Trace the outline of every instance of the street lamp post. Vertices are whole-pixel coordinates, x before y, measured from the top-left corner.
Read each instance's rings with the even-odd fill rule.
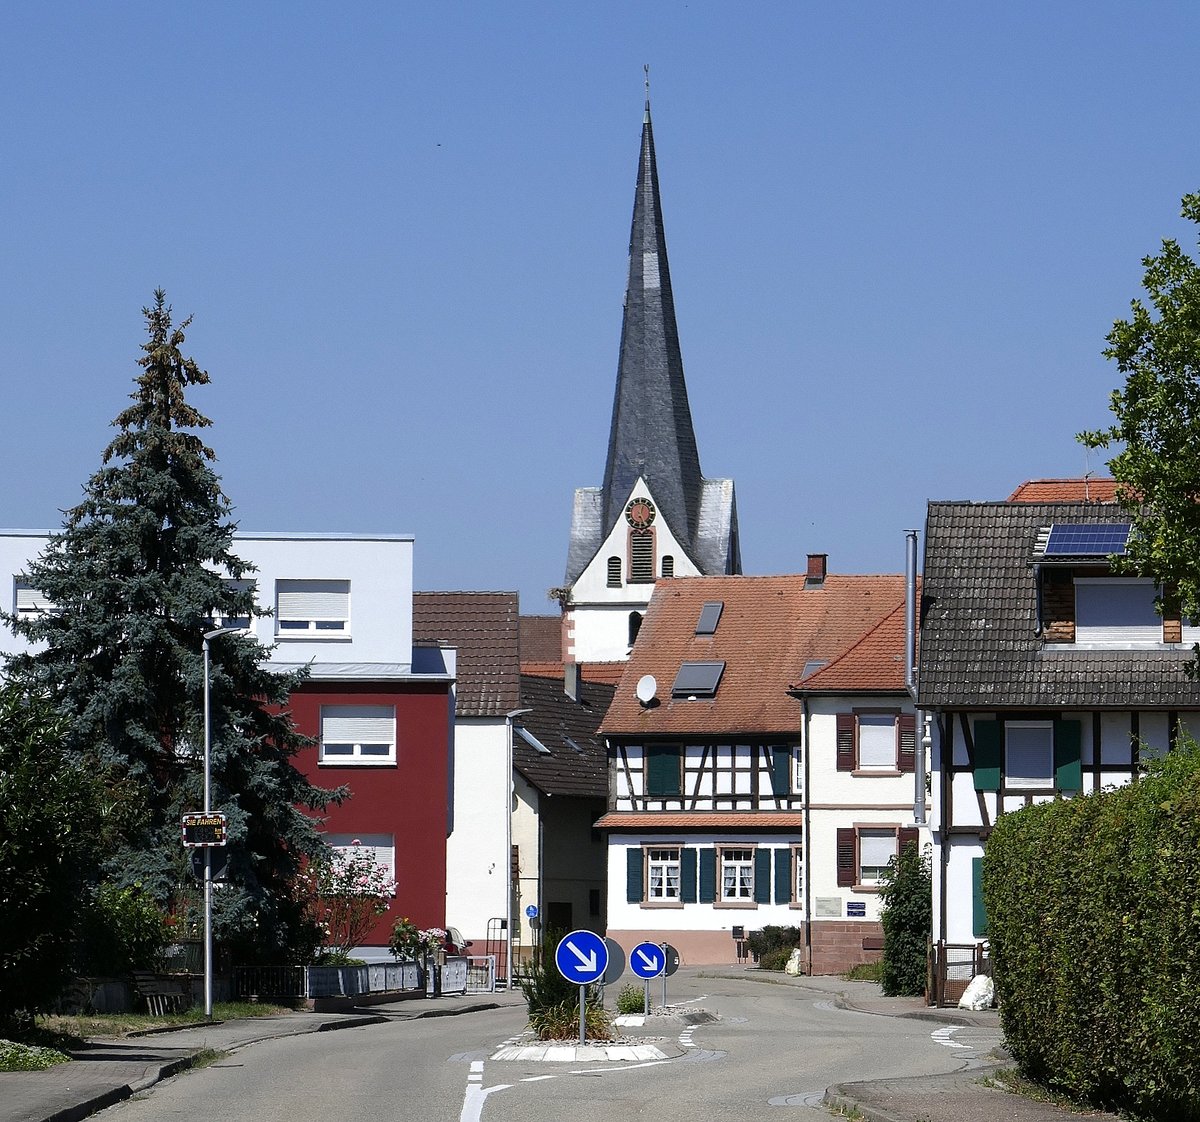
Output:
[[[210,702],[210,640],[239,629],[226,627],[213,630],[203,634],[203,714],[204,736],[203,773],[203,811],[207,814],[211,812],[211,725]],[[204,1002],[206,1018],[211,1019],[213,1006],[212,919],[212,848],[206,845],[204,871]]]

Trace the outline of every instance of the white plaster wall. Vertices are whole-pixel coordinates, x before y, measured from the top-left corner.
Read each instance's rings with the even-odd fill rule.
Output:
[[[269,646],[279,643],[269,659],[277,665],[317,663],[384,663],[404,670],[412,666],[412,574],[414,538],[406,535],[382,536],[240,533],[234,538],[234,553],[259,569],[249,577],[256,580],[258,604],[273,609],[276,579],[348,579],[351,583],[351,617],[349,634],[330,633],[330,638],[276,636],[274,618],[255,620],[253,630],[260,641]],[[14,610],[14,575],[24,572],[30,560],[43,550],[49,537],[44,531],[7,530],[0,532],[0,602],[6,611]],[[27,649],[27,645],[4,628],[0,633],[0,650],[8,653]]]
[[[348,638],[293,638],[284,633],[276,636],[274,618],[255,620],[255,633],[264,644],[279,643],[270,660],[278,664],[347,662],[403,664],[411,667],[413,538],[409,536],[375,536],[260,534],[236,534],[234,549],[240,557],[257,565],[258,604],[274,610],[276,579],[350,579],[350,629]]]
[[[524,913],[529,904],[542,908],[539,890],[540,833],[539,792],[518,773],[514,772],[512,832],[512,843],[519,847],[519,880],[514,902],[514,942],[522,947],[529,947],[536,944],[539,938],[540,922],[533,922]]]
[[[447,840],[447,864],[446,923],[459,928],[466,938],[482,942],[487,933],[487,920],[505,916],[509,866],[507,827],[509,803],[507,736],[506,722],[502,719],[456,720],[455,727],[453,779],[453,828]]]
[[[611,930],[706,931],[724,931],[735,925],[744,925],[748,930],[770,925],[794,925],[801,913],[787,904],[761,904],[742,907],[696,903],[677,907],[646,907],[626,901],[627,849],[658,843],[701,848],[714,846],[714,834],[708,832],[673,834],[668,838],[648,837],[611,837],[608,848],[608,897],[607,926]],[[741,845],[771,848],[786,848],[801,841],[800,834],[747,835],[722,833],[718,840],[721,845]]]
[[[955,837],[950,842],[946,881],[947,917],[946,931],[941,937],[952,943],[974,943],[986,937],[974,935],[972,928],[973,914],[972,860],[984,856],[984,846],[971,838]],[[935,927],[940,913],[940,880],[935,862],[934,876],[935,896],[933,907]],[[935,929],[934,938],[939,937]]]
[[[854,773],[838,771],[836,765],[836,716],[854,709],[894,709],[911,714],[915,712],[912,702],[902,701],[893,694],[838,699],[828,698],[815,699],[811,702],[808,726],[809,744],[809,799],[812,804],[833,804],[859,807],[900,805],[908,808],[910,820],[915,794],[915,773],[881,774]],[[919,752],[922,729],[917,727],[917,748]]]
[[[645,612],[654,588],[654,582],[628,583],[628,525],[622,516],[572,587],[572,606],[569,612],[570,625],[573,629],[573,656],[576,661],[619,661],[629,657],[628,618],[631,611]],[[661,560],[664,555],[674,556],[674,574],[678,577],[699,575],[699,571],[689,559],[682,546],[660,515],[655,520],[655,573],[661,572]],[[607,582],[607,558],[614,555],[621,559],[623,584],[612,589]],[[637,496],[647,496],[657,506],[657,500],[643,479],[639,479],[625,501]]]

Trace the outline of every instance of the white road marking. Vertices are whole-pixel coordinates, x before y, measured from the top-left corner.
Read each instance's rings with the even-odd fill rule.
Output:
[[[485,1100],[490,1094],[507,1089],[513,1085],[501,1084],[486,1088],[482,1087],[484,1068],[484,1061],[471,1061],[463,1105],[460,1115],[460,1122],[481,1122],[482,1112]]]
[[[931,1038],[937,1043],[948,1048],[969,1050],[969,1046],[950,1039],[953,1033],[957,1032],[961,1026],[948,1026],[931,1032]]]

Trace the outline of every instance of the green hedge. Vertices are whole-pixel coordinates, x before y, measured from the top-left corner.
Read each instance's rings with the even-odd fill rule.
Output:
[[[1200,893],[1200,750],[1189,740],[1135,783],[1119,789],[1042,804],[1000,818],[988,842],[983,867],[983,889],[1001,1018],[1008,1046],[1025,1074],[1075,1097],[1128,1110],[1145,1117],[1200,1121]]]

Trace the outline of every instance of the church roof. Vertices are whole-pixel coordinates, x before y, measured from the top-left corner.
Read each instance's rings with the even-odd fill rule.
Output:
[[[576,491],[567,569],[567,584],[575,582],[620,518],[638,480],[645,479],[660,515],[703,573],[723,573],[740,570],[732,480],[705,480],[702,476],[684,376],[669,269],[650,112],[647,99],[643,123],[629,252],[629,265],[614,404],[603,486]]]

